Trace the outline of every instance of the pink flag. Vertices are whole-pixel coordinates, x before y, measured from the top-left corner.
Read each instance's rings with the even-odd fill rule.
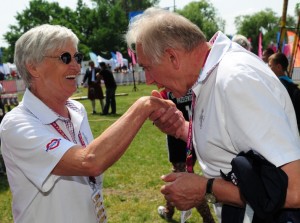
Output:
[[[122,68],[123,65],[123,57],[121,53],[117,51],[116,53],[117,61]]]
[[[298,40],[297,51],[295,57],[294,67],[300,67],[300,45]]]
[[[258,55],[261,59],[262,57],[262,32],[259,32],[258,47]]]
[[[133,51],[129,48],[128,49],[128,54],[131,58],[132,60],[132,64],[135,65],[136,63],[135,55]]]

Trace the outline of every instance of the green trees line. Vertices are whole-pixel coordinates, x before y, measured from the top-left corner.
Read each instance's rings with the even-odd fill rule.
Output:
[[[111,58],[110,52],[120,51],[127,58],[127,46],[123,40],[123,36],[127,29],[129,21],[129,12],[141,11],[151,6],[157,6],[160,0],[91,0],[93,7],[88,7],[82,0],[78,0],[76,9],[74,11],[69,7],[60,7],[58,2],[49,2],[45,0],[31,0],[28,8],[21,12],[18,12],[15,17],[18,24],[10,26],[10,30],[4,34],[4,38],[8,44],[7,48],[1,47],[3,53],[2,62],[13,62],[13,55],[15,42],[23,33],[34,26],[47,23],[63,25],[73,30],[78,36],[80,40],[79,50],[85,54],[85,58],[89,58],[89,52],[93,52],[106,58]],[[280,17],[271,9],[266,9],[251,15],[242,15],[235,18],[235,23],[237,32],[244,35],[252,40],[253,52],[257,53],[258,34],[260,29],[264,30],[263,48],[272,42],[276,43],[276,34],[280,29]],[[189,19],[199,26],[209,39],[216,31],[220,30],[226,33],[225,26],[225,20],[220,17],[217,10],[209,0],[192,1],[182,9],[176,11]],[[296,16],[292,16],[288,15],[286,26],[295,29],[296,25]]]

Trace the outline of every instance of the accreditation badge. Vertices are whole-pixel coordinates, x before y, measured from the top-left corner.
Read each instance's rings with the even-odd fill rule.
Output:
[[[106,213],[104,206],[102,194],[99,188],[97,187],[95,187],[95,190],[94,190],[91,198],[93,202],[95,210],[95,212],[97,219],[97,223],[105,223],[107,222],[107,218]]]

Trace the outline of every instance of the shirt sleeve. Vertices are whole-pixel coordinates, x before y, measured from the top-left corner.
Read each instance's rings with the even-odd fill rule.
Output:
[[[55,131],[51,125],[43,125],[38,119],[33,116],[29,117],[16,118],[9,116],[9,112],[2,127],[1,138],[4,152],[8,158],[8,162],[17,167],[36,187],[45,192],[51,189],[55,182],[60,177],[51,174],[53,169],[67,150],[74,146],[74,143],[65,139],[57,133]]]
[[[247,151],[251,149],[255,150],[276,166],[280,166],[288,162],[296,160],[300,158],[299,137],[295,126],[296,122],[295,116],[290,98],[283,85],[277,79],[255,68],[247,67],[240,67],[235,70],[231,70],[230,75],[225,76],[219,83],[219,90],[223,98],[225,110],[225,123],[233,143],[236,148],[241,151]]]

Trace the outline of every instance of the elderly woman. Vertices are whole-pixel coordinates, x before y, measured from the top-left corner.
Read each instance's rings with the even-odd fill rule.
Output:
[[[142,125],[152,112],[158,109],[169,111],[176,110],[175,106],[169,102],[152,97],[143,97],[137,100],[126,113],[104,132],[94,140],[88,121],[86,111],[80,102],[68,99],[76,90],[76,78],[80,72],[80,64],[83,58],[82,54],[77,50],[78,38],[70,29],[60,26],[46,24],[33,28],[21,36],[16,43],[14,59],[18,70],[27,86],[22,102],[4,117],[0,129],[2,154],[7,168],[7,174],[13,197],[13,216],[15,222],[29,223],[40,222],[66,222],[79,223],[106,222],[107,220],[103,205],[101,188],[102,182],[101,174],[116,161],[123,154]],[[179,123],[182,115],[178,113],[170,118],[175,123]]]

